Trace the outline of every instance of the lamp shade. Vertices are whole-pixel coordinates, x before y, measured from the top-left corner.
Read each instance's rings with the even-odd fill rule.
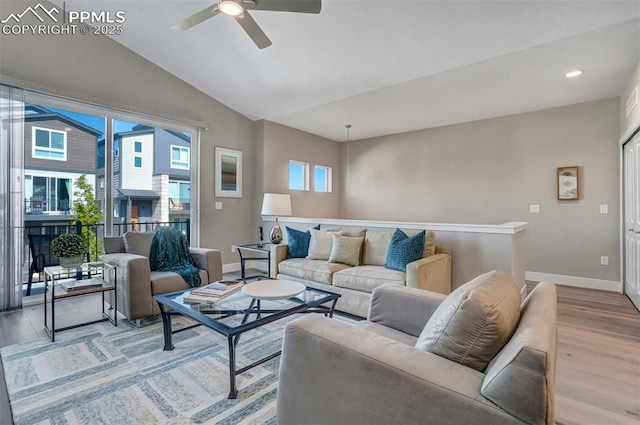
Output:
[[[288,216],[292,215],[291,199],[289,194],[283,194],[265,193],[264,195],[261,214],[263,215],[282,216]]]

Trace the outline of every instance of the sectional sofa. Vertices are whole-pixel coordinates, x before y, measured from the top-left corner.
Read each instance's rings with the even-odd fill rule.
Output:
[[[384,267],[389,244],[395,229],[370,228],[322,225],[320,231],[337,232],[344,236],[363,236],[360,265],[352,266],[337,262],[303,258],[288,258],[288,244],[273,245],[271,253],[271,277],[301,282],[308,286],[341,294],[336,309],[362,317],[367,317],[372,291],[383,284],[398,285],[427,290],[448,295],[451,291],[451,252],[445,247],[436,246],[435,233],[427,231],[423,258],[407,264],[405,271],[392,270]],[[419,231],[411,229],[405,231],[409,236]]]

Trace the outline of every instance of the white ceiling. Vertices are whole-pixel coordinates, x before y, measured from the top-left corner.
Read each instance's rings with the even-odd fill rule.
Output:
[[[274,44],[260,51],[231,17],[219,15],[185,32],[170,30],[171,25],[217,1],[153,0],[121,1],[99,0],[90,1],[66,0],[66,10],[81,9],[127,11],[123,34],[112,38],[250,119],[267,119],[338,141],[346,139],[345,123],[352,123],[351,140],[371,137],[619,96],[640,58],[640,0],[508,1],[324,0],[320,15],[258,11],[250,12]],[[567,80],[563,73],[574,68],[585,69],[583,77]]]

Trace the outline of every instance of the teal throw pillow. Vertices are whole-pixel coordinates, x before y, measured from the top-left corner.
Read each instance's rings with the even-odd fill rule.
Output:
[[[288,248],[287,258],[305,258],[308,254],[309,245],[311,236],[309,230],[305,231],[301,231],[285,226],[287,232]],[[320,225],[318,225],[313,228],[319,231]]]
[[[425,231],[422,231],[412,237],[408,237],[404,232],[397,228],[391,239],[388,250],[385,266],[387,268],[396,270],[406,272],[406,265],[421,258],[424,249],[425,241]]]

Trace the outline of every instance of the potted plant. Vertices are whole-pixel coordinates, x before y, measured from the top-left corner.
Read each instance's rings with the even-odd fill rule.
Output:
[[[51,243],[51,253],[59,258],[61,266],[68,268],[77,268],[83,263],[86,251],[87,250],[85,242],[81,235],[74,233],[65,233],[54,239]]]

